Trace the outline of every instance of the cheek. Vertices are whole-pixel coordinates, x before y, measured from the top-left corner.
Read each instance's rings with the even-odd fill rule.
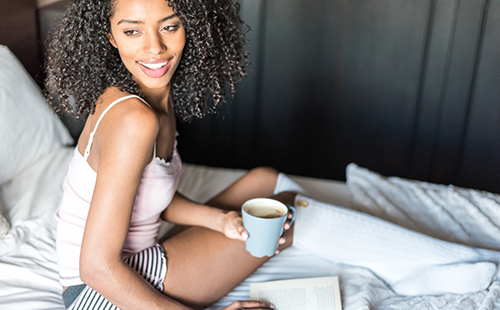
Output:
[[[186,41],[186,38],[185,31],[181,31],[183,32],[179,33],[179,36],[177,40],[177,50],[178,50],[181,55],[183,50],[184,49]]]
[[[179,44],[176,48],[176,53],[180,56],[182,55],[184,47],[185,44]]]
[[[130,71],[129,65],[133,63],[135,63],[134,56],[138,54],[137,53],[134,46],[122,45],[120,45],[118,51],[122,61],[125,65]]]
[[[135,48],[134,50],[133,46],[123,45],[121,45],[119,49],[118,48],[119,53],[123,60],[130,58],[131,56],[135,54]]]

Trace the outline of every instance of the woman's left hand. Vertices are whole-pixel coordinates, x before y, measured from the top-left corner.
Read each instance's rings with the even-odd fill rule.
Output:
[[[243,225],[243,221],[241,216],[235,211],[230,211],[223,214],[222,219],[220,226],[220,231],[227,237],[231,239],[236,239],[244,241],[248,238],[248,233],[245,229]]]
[[[259,301],[235,301],[228,306],[220,310],[240,310],[249,309],[262,310],[271,309],[271,310],[275,308],[274,306],[268,303]]]

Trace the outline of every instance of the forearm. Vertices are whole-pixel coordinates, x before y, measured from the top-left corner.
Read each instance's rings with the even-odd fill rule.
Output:
[[[95,268],[92,273],[88,273],[84,276],[85,272],[82,272],[82,278],[86,284],[95,290],[112,303],[121,309],[145,309],[149,310],[158,309],[169,309],[182,310],[191,309],[168,297],[154,288],[134,270],[124,263],[121,262],[112,264],[107,264],[105,268]]]
[[[195,203],[177,192],[173,198],[171,203],[162,214],[162,219],[176,224],[205,227],[214,230],[219,231],[223,220],[223,216],[227,211],[212,207]],[[286,204],[293,205],[296,193],[292,192],[283,192],[271,197],[269,197],[280,201]]]
[[[190,200],[178,193],[176,193],[173,198],[170,204],[162,214],[162,219],[176,224],[205,227],[219,232],[223,223],[223,218],[226,212],[220,209],[196,203]]]

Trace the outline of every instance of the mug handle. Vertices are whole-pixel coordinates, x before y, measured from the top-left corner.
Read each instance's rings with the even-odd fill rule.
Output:
[[[286,205],[289,211],[290,212],[292,213],[292,217],[289,223],[290,227],[292,225],[295,220],[296,215],[296,211],[295,207],[287,204],[288,205]]]

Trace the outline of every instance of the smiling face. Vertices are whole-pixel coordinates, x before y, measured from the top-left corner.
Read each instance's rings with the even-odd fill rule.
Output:
[[[111,28],[109,39],[112,45],[117,48],[124,64],[131,73],[142,91],[168,89],[173,75],[180,61],[185,43],[185,32],[180,19],[174,13],[166,0],[115,0],[114,15],[110,18]]]

